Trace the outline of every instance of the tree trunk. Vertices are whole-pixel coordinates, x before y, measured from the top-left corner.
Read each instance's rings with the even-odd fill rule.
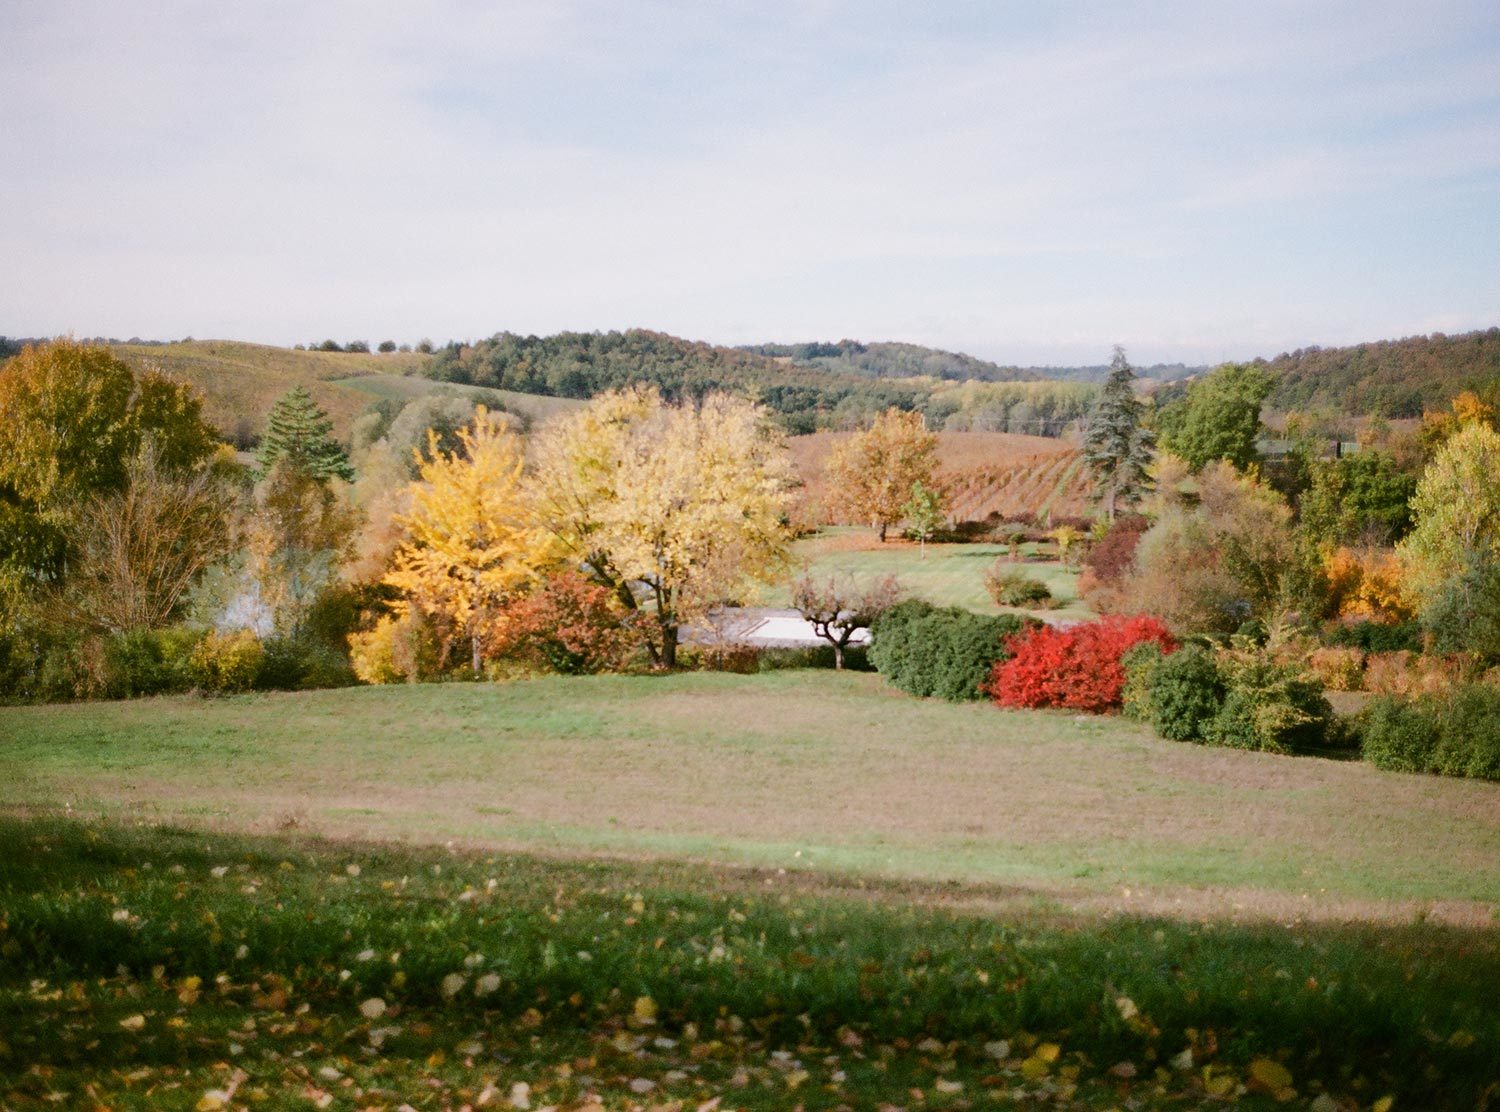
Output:
[[[881,543],[885,543],[887,539],[887,523],[883,521],[879,523],[879,539]]]
[[[1108,488],[1106,496],[1105,505],[1106,517],[1108,521],[1114,522],[1116,514],[1116,485],[1112,481]]]
[[[675,624],[669,625],[664,623],[661,627],[662,637],[661,667],[668,670],[674,669],[676,665],[678,641],[677,640],[678,628]]]
[[[471,633],[471,654],[472,666],[475,676],[478,677],[482,674],[481,664],[480,640],[477,631]]]
[[[833,646],[835,654],[835,666],[836,670],[842,670],[844,665],[844,646],[837,642],[833,642]]]

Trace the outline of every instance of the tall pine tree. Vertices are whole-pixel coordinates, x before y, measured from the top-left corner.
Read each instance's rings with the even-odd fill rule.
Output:
[[[1114,349],[1111,370],[1099,400],[1090,416],[1085,439],[1084,459],[1092,474],[1107,517],[1113,521],[1118,507],[1135,503],[1150,487],[1148,468],[1153,457],[1154,438],[1142,422],[1144,405],[1134,392],[1135,376],[1123,349],[1117,345]]]
[[[332,422],[300,384],[278,400],[273,408],[257,456],[260,474],[267,475],[280,460],[322,482],[336,477],[348,481],[353,479],[354,473],[344,449],[331,435]]]

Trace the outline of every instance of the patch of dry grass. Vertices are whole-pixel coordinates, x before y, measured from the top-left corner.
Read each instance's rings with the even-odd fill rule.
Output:
[[[406,375],[419,373],[432,357],[415,353],[366,354],[307,351],[233,341],[202,340],[160,345],[110,345],[115,354],[136,368],[156,367],[197,387],[205,396],[205,417],[225,434],[233,434],[241,422],[249,422],[249,429],[259,432],[276,400],[297,385],[304,385],[333,420],[335,434],[346,438],[351,424],[372,402],[369,394],[336,380],[363,374]]]

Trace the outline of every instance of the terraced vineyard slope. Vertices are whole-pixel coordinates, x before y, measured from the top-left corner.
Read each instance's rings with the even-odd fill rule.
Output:
[[[937,435],[940,472],[951,493],[951,512],[956,521],[977,521],[995,515],[1009,518],[1082,516],[1090,510],[1090,485],[1079,450],[1062,439],[1004,433],[976,432],[942,432]],[[829,517],[826,508],[827,483],[823,472],[834,446],[850,434],[826,432],[791,438],[789,445],[802,484],[799,510],[803,520],[822,522]]]

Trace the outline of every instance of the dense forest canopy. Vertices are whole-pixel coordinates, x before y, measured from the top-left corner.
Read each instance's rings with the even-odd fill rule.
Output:
[[[443,380],[529,393],[581,398],[633,384],[654,384],[669,398],[700,397],[714,390],[731,390],[751,394],[780,416],[791,433],[809,432],[819,428],[852,428],[892,406],[905,410],[921,409],[930,393],[922,384],[885,382],[794,366],[752,352],[685,340],[650,330],[598,333],[565,332],[544,338],[503,332],[472,344],[450,343],[436,354],[426,373]]]

